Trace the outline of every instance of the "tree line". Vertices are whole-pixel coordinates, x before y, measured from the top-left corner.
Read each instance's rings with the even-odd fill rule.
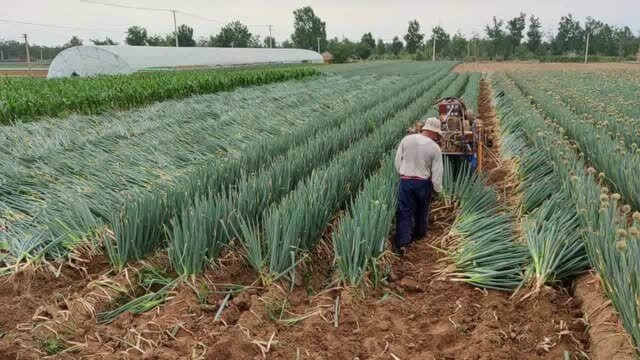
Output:
[[[586,47],[586,38],[589,33],[589,54],[625,58],[634,56],[639,50],[640,36],[636,36],[628,26],[620,27],[607,24],[588,16],[584,25],[570,14],[561,17],[555,34],[544,34],[539,17],[522,13],[512,19],[499,19],[495,17],[484,27],[483,32],[467,37],[459,31],[451,34],[439,26],[433,27],[429,36],[422,32],[421,25],[417,20],[408,21],[407,32],[401,37],[396,35],[391,40],[376,39],[371,32],[364,33],[359,40],[327,38],[326,23],[308,6],[294,11],[294,30],[290,38],[279,42],[268,36],[264,38],[251,32],[248,26],[236,20],[224,25],[217,34],[195,40],[193,28],[186,24],[179,25],[176,33],[162,34],[149,34],[143,26],[132,26],[128,28],[124,43],[135,46],[175,46],[177,35],[179,47],[272,47],[295,48],[329,51],[334,57],[334,62],[344,62],[354,59],[393,59],[408,58],[419,60],[433,58],[434,49],[436,59],[465,60],[489,60],[532,59],[547,56],[576,56],[584,54]],[[5,49],[5,54],[22,53],[24,46],[16,41],[0,41],[0,50]],[[70,41],[59,47],[47,48],[47,54],[56,53],[66,48],[84,44],[76,35]],[[107,37],[103,39],[89,39],[94,45],[115,45],[119,43]],[[32,56],[38,57],[37,49]]]

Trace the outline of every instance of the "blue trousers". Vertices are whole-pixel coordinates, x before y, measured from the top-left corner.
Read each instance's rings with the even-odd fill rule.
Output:
[[[396,216],[396,231],[395,244],[396,248],[407,246],[415,239],[423,238],[426,234],[428,225],[430,204],[433,190],[433,186],[431,180],[407,179],[400,179],[398,186],[398,206]]]

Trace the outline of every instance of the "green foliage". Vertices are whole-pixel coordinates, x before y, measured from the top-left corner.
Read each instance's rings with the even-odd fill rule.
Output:
[[[504,42],[505,38],[505,32],[503,28],[504,22],[503,20],[499,20],[494,16],[492,25],[486,25],[485,29],[489,42],[490,47],[488,52],[491,59],[494,59],[498,54],[500,49]]]
[[[394,36],[394,37],[390,46],[390,49],[393,54],[397,56],[398,55],[400,54],[404,47],[404,44],[399,40],[398,36]]]
[[[523,32],[526,26],[526,14],[520,12],[519,16],[512,19],[507,22],[508,40],[512,50],[520,46],[523,36]]]
[[[89,78],[43,79],[19,78],[0,78],[0,124],[8,124],[15,120],[27,121],[37,117],[48,116],[61,116],[71,113],[96,114],[115,109],[129,109],[159,101],[230,90],[240,86],[264,84],[317,75],[319,70],[308,67],[296,67],[292,68],[269,68],[258,70],[148,72],[125,75],[101,76]]]
[[[532,101],[540,106],[544,113],[552,119],[553,126],[562,128],[565,133],[575,141],[585,155],[593,164],[595,168],[607,174],[613,188],[620,192],[631,205],[640,210],[640,182],[636,181],[640,176],[640,159],[637,151],[627,148],[623,137],[618,135],[624,133],[627,127],[613,119],[604,126],[596,123],[591,123],[584,121],[576,121],[578,115],[569,108],[558,98],[535,87],[524,77],[512,78],[521,90],[532,97]]]
[[[417,99],[414,103],[395,115],[392,120],[380,124],[372,134],[352,145],[347,150],[324,167],[313,172],[310,177],[303,181],[278,204],[270,207],[262,216],[265,231],[260,233],[258,227],[251,227],[249,232],[241,236],[258,240],[258,250],[251,252],[260,255],[254,258],[251,265],[260,273],[263,280],[276,279],[288,273],[302,258],[299,253],[313,248],[333,215],[349,198],[360,185],[368,174],[375,169],[381,157],[393,147],[409,125],[426,112],[441,92],[457,75],[450,74]]]
[[[542,26],[540,22],[540,19],[536,17],[532,14],[529,19],[529,25],[527,33],[527,47],[530,52],[534,54],[539,54],[541,49],[542,41],[542,34],[541,30]]]
[[[157,291],[148,291],[143,295],[136,298],[113,310],[103,312],[96,314],[96,321],[100,324],[108,324],[116,320],[121,315],[127,312],[134,314],[141,314],[149,311],[163,304],[169,296],[169,292],[180,282],[184,280],[182,277],[178,277],[177,279],[170,281]]]
[[[121,223],[125,227],[119,229],[124,247],[140,244],[140,248],[148,253],[151,249],[145,245],[147,241],[143,233],[136,233],[136,229],[153,229],[156,233],[165,227],[169,229],[171,263],[179,273],[189,273],[199,272],[205,263],[205,257],[213,259],[217,257],[219,249],[227,243],[235,233],[240,231],[239,216],[254,222],[270,203],[277,201],[315,168],[349,146],[356,139],[373,130],[365,120],[373,118],[385,119],[428,88],[430,83],[421,83],[426,78],[430,78],[437,71],[440,79],[451,64],[430,66],[431,71],[401,85],[389,93],[373,97],[368,94],[369,100],[354,105],[349,111],[326,118],[321,122],[313,122],[302,131],[288,134],[276,140],[257,144],[254,149],[243,152],[241,156],[219,166],[210,166],[185,175],[183,181],[177,180],[178,186],[159,189],[150,195],[154,204],[144,205],[145,196],[130,202],[125,206],[122,218],[126,219],[130,216],[138,220],[129,222],[136,227]],[[136,214],[134,210],[137,206],[151,209],[160,208],[165,210],[157,215]],[[152,248],[160,246],[162,237],[158,235]],[[398,97],[389,100],[389,95],[398,93]],[[135,257],[128,257],[119,262],[125,262]],[[407,90],[403,90],[409,84],[414,84]],[[262,168],[266,163],[272,166]]]
[[[147,31],[145,28],[138,26],[132,26],[128,28],[125,41],[127,45],[138,46],[142,46],[147,44],[147,40],[148,36]],[[153,44],[148,44],[151,45]]]
[[[417,19],[409,22],[407,33],[404,37],[406,44],[406,49],[409,54],[415,54],[419,48],[424,38],[424,35],[420,33],[420,25]]]
[[[360,285],[367,273],[376,271],[376,260],[384,251],[389,233],[391,229],[397,206],[397,174],[394,166],[392,154],[388,154],[382,161],[382,166],[379,172],[368,179],[365,183],[362,190],[348,207],[349,211],[332,232],[332,242],[341,277],[344,282],[354,286]]]
[[[296,48],[317,50],[318,38],[320,39],[320,45],[321,49],[326,49],[327,40],[326,27],[326,23],[321,20],[314,12],[310,5],[302,8],[298,9],[293,12],[294,16],[294,32],[291,36],[292,42]]]
[[[247,26],[238,21],[234,21],[227,24],[221,28],[217,36],[209,38],[209,46],[216,47],[230,47],[245,48],[249,47],[252,37],[252,35]]]
[[[436,42],[436,56],[438,57],[444,55],[446,55],[450,41],[450,36],[441,26],[437,26],[432,29],[432,38],[430,43],[430,47],[428,50],[431,55],[433,51],[433,39],[435,36]]]
[[[451,275],[454,281],[466,282],[479,287],[508,291],[517,287],[522,281],[521,269],[526,260],[526,248],[516,243],[515,238],[514,217],[499,203],[497,190],[488,186],[484,177],[479,173],[471,173],[469,167],[464,165],[459,167],[457,171],[450,161],[445,161],[445,170],[443,186],[443,195],[452,201],[456,201],[459,213],[449,233],[460,240],[449,252],[448,257],[455,265],[455,270]]]
[[[357,52],[358,56],[362,59],[366,59],[370,57],[376,47],[375,41],[371,33],[365,33],[362,37],[361,41],[357,46]]]
[[[193,36],[193,28],[192,28],[185,24],[181,24],[183,25],[178,26],[178,32],[177,30],[178,38],[178,45],[181,47],[192,47],[196,46],[196,42]],[[174,38],[175,40],[175,35]]]
[[[337,64],[344,63],[357,56],[357,44],[352,42],[347,39],[340,40],[337,38],[329,40],[327,49],[334,57],[333,62]]]
[[[51,120],[0,127],[0,222],[8,227],[8,231],[0,231],[0,243],[9,250],[1,253],[3,263],[9,264],[46,254],[48,258],[61,257],[76,246],[91,240],[95,246],[102,239],[106,225],[114,219],[132,219],[126,216],[114,216],[125,203],[134,208],[133,202],[148,193],[162,190],[162,194],[177,184],[196,187],[200,171],[211,181],[224,174],[218,170],[227,163],[231,170],[223,173],[233,179],[239,176],[241,170],[270,163],[272,153],[280,154],[288,149],[285,140],[303,142],[308,139],[309,132],[324,128],[331,118],[343,123],[349,116],[348,108],[359,109],[374,94],[394,90],[400,79],[396,76],[362,75],[356,78],[332,76],[239,89],[235,91],[195,97],[178,101],[169,101],[136,111],[103,114],[99,116],[77,116],[67,121]],[[433,68],[433,64],[399,64],[420,70]],[[243,149],[252,155],[237,163],[232,161],[244,153]],[[161,198],[160,209],[168,201],[164,194]],[[129,224],[143,228],[141,224],[127,220]],[[380,101],[379,96],[373,96],[372,101]]]
[[[378,41],[376,47],[376,54],[379,55],[384,55],[386,52],[386,45],[382,39],[378,39]]]
[[[584,63],[584,55],[548,55],[537,58],[541,62],[566,63]],[[622,57],[616,57],[598,56],[590,55],[588,58],[588,62],[598,63],[611,62],[617,62],[632,61],[636,59],[633,57],[624,58]]]
[[[581,26],[579,20],[574,20],[572,14],[568,14],[567,16],[563,16],[559,22],[558,31],[553,41],[552,45],[556,54],[573,53],[578,53],[582,49],[584,49],[584,41],[586,40],[585,31]]]
[[[114,41],[110,38],[109,37],[105,37],[105,40],[93,39],[89,40],[95,45],[118,45],[118,43]]]
[[[469,49],[468,46],[469,45],[467,41],[462,34],[458,31],[453,37],[449,45],[449,50],[448,52],[450,57],[454,59],[461,60],[466,56]]]
[[[83,45],[83,41],[78,37],[74,35],[67,43],[63,45],[63,48],[68,48],[76,46],[81,46]]]
[[[519,83],[520,89],[502,75],[496,78],[496,90],[506,94],[498,103],[498,110],[503,124],[512,129],[520,129],[534,150],[546,155],[546,160],[552,164],[553,172],[562,185],[554,185],[560,196],[569,198],[579,218],[582,242],[565,241],[576,235],[565,228],[573,226],[574,220],[557,224],[558,228],[548,228],[565,233],[558,238],[554,235],[551,239],[559,241],[546,240],[545,248],[534,246],[534,252],[546,248],[553,251],[548,255],[557,256],[555,266],[562,272],[569,274],[579,268],[582,257],[579,252],[571,256],[572,249],[584,244],[591,264],[597,271],[604,289],[614,308],[620,315],[624,327],[631,337],[637,349],[640,343],[640,313],[636,302],[640,295],[640,284],[636,279],[640,278],[640,241],[640,213],[635,213],[630,217],[631,207],[621,205],[621,196],[608,191],[614,180],[592,168],[586,168],[589,162],[594,160],[610,162],[616,173],[622,173],[621,169],[632,169],[622,159],[590,157],[587,143],[583,142],[586,134],[601,136],[597,141],[589,141],[593,147],[601,146],[615,155],[615,150],[606,149],[608,140],[573,117],[573,121],[564,118],[559,108],[555,107],[554,100],[528,87],[526,83]],[[561,209],[563,205],[555,204],[541,207],[541,211],[552,222],[558,216],[571,216],[554,213],[554,207]],[[536,102],[544,111],[535,109],[525,90],[534,96]],[[626,197],[636,206],[634,197]],[[545,116],[550,116],[552,120],[545,120]],[[562,126],[553,123],[557,120]]]
[[[57,354],[66,349],[67,347],[63,339],[58,336],[52,334],[48,336],[38,336],[35,340],[38,345],[39,349],[47,355],[52,356]]]

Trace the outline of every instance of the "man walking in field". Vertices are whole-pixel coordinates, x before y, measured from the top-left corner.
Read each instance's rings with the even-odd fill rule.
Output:
[[[441,191],[443,171],[443,162],[441,150],[436,141],[441,133],[441,124],[437,118],[428,118],[422,128],[420,133],[406,136],[401,142],[397,151],[395,159],[395,166],[400,176],[398,188],[398,205],[396,217],[396,228],[395,249],[400,255],[405,255],[408,247],[413,240],[423,238],[427,232],[430,204],[432,193]]]

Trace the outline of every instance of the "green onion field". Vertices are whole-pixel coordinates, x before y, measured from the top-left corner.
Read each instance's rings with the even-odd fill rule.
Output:
[[[459,72],[456,62],[382,61],[338,65],[262,67],[230,70],[150,71],[132,75],[64,79],[0,78],[0,358],[123,359],[573,359],[598,358],[606,346],[610,359],[634,359],[640,351],[640,71],[583,69]],[[398,177],[392,161],[398,144],[418,119],[439,115],[433,104],[445,97],[460,97],[492,135],[492,144],[486,148],[481,172],[445,161],[444,190],[433,200],[428,238],[417,240],[404,258],[392,252]]]

